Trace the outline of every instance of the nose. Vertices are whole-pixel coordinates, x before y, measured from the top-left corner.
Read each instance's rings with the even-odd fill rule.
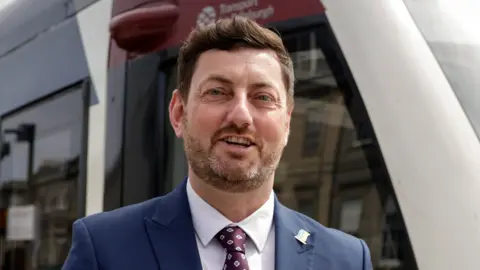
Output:
[[[252,114],[251,113],[249,104],[248,99],[245,95],[237,95],[233,100],[229,107],[229,111],[226,119],[228,123],[232,123],[238,128],[245,128],[250,126],[253,122]]]

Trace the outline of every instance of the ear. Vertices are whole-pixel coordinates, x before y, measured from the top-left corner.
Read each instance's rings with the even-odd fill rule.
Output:
[[[286,134],[284,144],[285,147],[288,143],[288,141],[290,133],[290,126],[291,118],[294,107],[293,103],[292,105],[288,107],[287,111],[286,126],[285,125],[286,130]]]
[[[172,96],[169,106],[169,114],[170,120],[172,127],[174,130],[177,137],[181,138],[183,135],[183,130],[184,128],[183,123],[183,119],[185,110],[185,106],[182,98],[178,89],[176,89],[175,91],[174,89]]]

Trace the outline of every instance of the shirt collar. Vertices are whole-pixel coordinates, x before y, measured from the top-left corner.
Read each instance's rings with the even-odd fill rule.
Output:
[[[217,233],[226,226],[233,225],[237,225],[245,231],[245,232],[253,242],[260,253],[263,250],[273,223],[274,207],[274,198],[273,191],[265,204],[247,218],[238,223],[235,223],[229,220],[218,211],[202,199],[193,189],[188,179],[186,190],[195,231],[203,246],[207,246]]]

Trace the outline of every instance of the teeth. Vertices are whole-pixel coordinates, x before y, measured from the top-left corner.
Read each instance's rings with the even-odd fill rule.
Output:
[[[231,143],[241,144],[243,145],[247,145],[247,146],[252,144],[253,143],[249,140],[245,138],[239,137],[230,136],[225,138],[224,137],[224,141]]]

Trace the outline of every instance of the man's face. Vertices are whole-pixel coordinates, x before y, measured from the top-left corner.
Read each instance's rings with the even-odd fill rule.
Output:
[[[272,178],[288,139],[291,109],[287,107],[287,92],[283,81],[281,67],[274,53],[266,50],[246,49],[239,49],[232,51],[211,50],[203,53],[199,58],[192,78],[187,103],[181,100],[179,93],[175,91],[170,107],[171,120],[177,136],[183,137],[186,155],[192,170],[198,177],[217,188],[231,192],[244,192],[258,188],[266,181]]]

